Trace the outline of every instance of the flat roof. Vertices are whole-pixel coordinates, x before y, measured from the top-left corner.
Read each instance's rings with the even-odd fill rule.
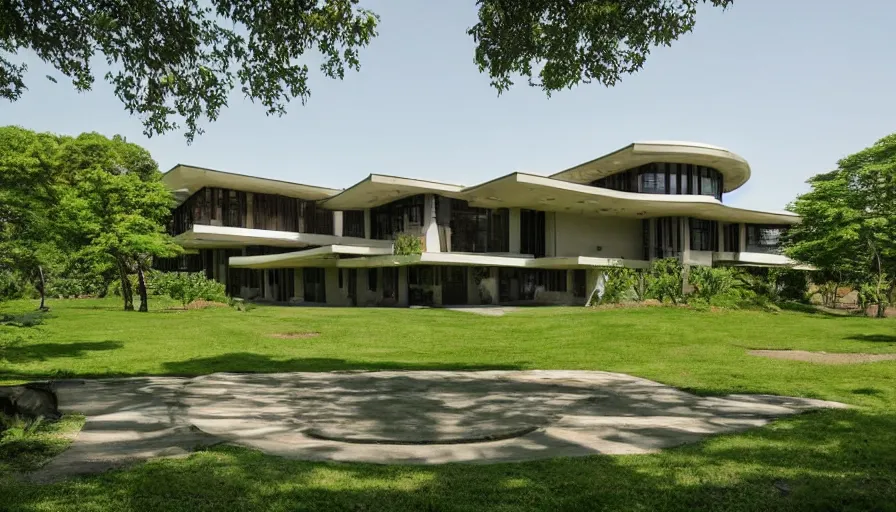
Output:
[[[281,195],[316,201],[323,207],[334,210],[355,210],[375,207],[418,194],[435,194],[468,201],[474,206],[493,208],[514,207],[560,212],[642,218],[673,216],[685,216],[733,222],[792,224],[799,222],[799,217],[789,212],[769,212],[728,206],[711,196],[648,194],[618,191],[587,185],[596,179],[652,162],[688,163],[716,168],[724,175],[724,192],[738,188],[750,177],[751,169],[743,158],[721,147],[695,142],[665,141],[646,141],[633,143],[609,154],[554,174],[548,177],[518,172],[499,177],[470,187],[433,181],[378,174],[372,174],[348,188],[343,190],[262,178],[179,164],[163,175],[163,181],[182,200],[203,187],[210,186]]]
[[[432,181],[377,174],[371,174],[363,180],[335,195],[321,202],[323,207],[335,210],[345,210],[369,208],[374,207],[418,194],[433,193],[450,197],[460,197],[464,187],[460,185],[450,184]]]
[[[215,187],[232,189],[251,192],[275,194],[309,200],[320,200],[339,194],[341,190],[279,180],[246,175],[182,164],[178,164],[162,175],[162,181],[170,190],[174,191],[178,204],[203,187]]]

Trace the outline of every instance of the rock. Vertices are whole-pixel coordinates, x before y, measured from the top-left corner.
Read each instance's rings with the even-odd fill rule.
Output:
[[[41,417],[48,419],[57,419],[61,416],[58,410],[58,402],[55,394],[46,384],[27,384],[23,386],[0,387],[0,411],[7,416],[19,416],[31,419]]]

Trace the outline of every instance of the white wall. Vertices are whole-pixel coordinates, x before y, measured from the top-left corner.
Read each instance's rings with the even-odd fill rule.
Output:
[[[591,217],[557,212],[555,218],[556,256],[585,256],[643,260],[643,230],[641,220],[616,217]],[[552,240],[549,236],[546,243],[550,244]],[[602,248],[599,252],[597,246]]]

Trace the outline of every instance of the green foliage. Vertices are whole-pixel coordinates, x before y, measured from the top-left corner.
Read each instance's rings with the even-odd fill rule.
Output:
[[[815,176],[809,180],[811,191],[798,197],[789,208],[803,217],[803,221],[791,229],[787,236],[785,252],[791,258],[811,264],[822,272],[826,281],[851,284],[854,288],[862,290],[865,297],[878,305],[878,314],[882,315],[884,309],[896,289],[896,182],[896,133],[878,141],[872,146],[839,161],[837,170]]]
[[[4,288],[10,293],[28,283],[44,295],[71,296],[103,294],[114,275],[123,276],[135,271],[153,256],[174,256],[182,250],[164,230],[172,202],[171,194],[161,181],[161,173],[147,151],[118,137],[109,138],[93,133],[72,137],[36,133],[16,127],[1,127],[0,132],[0,272],[4,277]],[[124,309],[132,308],[132,298],[126,293]]]
[[[604,283],[604,287],[603,292],[599,298],[595,297],[597,304],[610,304],[622,302],[633,297],[633,287],[636,282],[636,271],[629,268],[611,268],[603,271]]]
[[[8,20],[0,34],[0,48],[12,52],[29,50],[72,80],[77,91],[90,90],[94,81],[93,67],[101,54],[113,69],[105,77],[129,113],[139,116],[144,124],[144,134],[151,136],[179,129],[178,118],[185,122],[188,142],[202,129],[198,126],[203,117],[214,122],[238,83],[243,95],[264,106],[268,114],[283,115],[286,103],[297,97],[304,103],[309,95],[307,62],[301,61],[308,53],[320,56],[320,70],[326,77],[342,79],[346,68],[359,70],[359,51],[376,35],[377,15],[356,6],[357,0],[326,0],[321,2],[217,0],[209,2],[160,2],[136,3],[124,0],[76,0],[71,2],[23,4],[17,2],[0,4],[0,20]],[[0,96],[14,101],[24,93],[26,65],[12,62],[0,56]],[[40,24],[41,30],[30,30]]]
[[[347,70],[360,70],[360,51],[376,36],[379,17],[353,0],[296,1],[292,0],[210,0],[206,2],[133,2],[125,0],[71,0],[64,2],[0,2],[0,20],[6,21],[0,34],[0,48],[9,53],[0,57],[0,97],[15,101],[24,93],[27,65],[10,58],[20,52],[33,54],[71,80],[78,92],[90,90],[95,80],[94,65],[104,59],[111,67],[104,76],[128,112],[141,118],[147,137],[180,129],[183,122],[188,142],[201,132],[202,120],[215,121],[236,88],[270,115],[284,115],[288,102],[297,97],[303,105],[310,97],[308,55],[314,55],[323,76],[341,80]],[[476,43],[474,60],[481,72],[487,72],[499,94],[511,86],[513,77],[520,75],[547,94],[592,81],[611,87],[625,75],[640,70],[653,47],[667,46],[694,28],[697,6],[705,3],[724,8],[734,0],[630,0],[626,2],[580,1],[576,2],[477,0],[478,22],[467,31]]]
[[[732,269],[724,267],[701,267],[693,267],[689,270],[688,277],[689,283],[694,286],[694,294],[696,298],[708,300],[714,297],[726,295],[735,286],[736,278],[736,271]]]
[[[0,315],[0,324],[10,325],[18,327],[32,327],[43,324],[46,316],[46,312],[38,310],[17,314],[6,314]]]
[[[420,237],[405,233],[399,233],[394,241],[394,254],[399,255],[418,255],[422,253],[422,242]]]
[[[674,258],[657,259],[651,263],[650,274],[649,295],[662,302],[668,300],[674,304],[678,304],[684,301],[683,286],[683,269],[681,264],[678,259]]]
[[[84,422],[84,416],[67,415],[56,421],[47,421],[41,418],[31,420],[18,417],[6,417],[0,414],[0,475],[10,471],[32,471],[44,465],[49,459],[65,450],[74,438],[73,434],[80,429]]]
[[[111,295],[118,297],[122,297],[122,283],[120,278],[112,280],[109,284],[108,291]],[[132,289],[136,289],[138,282],[138,277],[134,274],[128,274],[127,278]]]
[[[550,93],[593,81],[611,87],[624,75],[639,71],[654,46],[667,46],[694,27],[696,7],[705,0],[637,0],[630,2],[566,2],[548,1],[510,2],[499,0],[479,0],[479,21],[467,31],[477,43],[475,60],[481,72],[488,72],[492,84],[500,93],[509,89],[517,75],[527,78],[530,85]],[[733,0],[709,0],[715,7],[727,7]]]
[[[207,278],[203,272],[169,272],[169,273],[157,273],[153,289],[181,302],[184,307],[196,300],[200,299],[217,302],[228,302],[225,286],[217,281]]]

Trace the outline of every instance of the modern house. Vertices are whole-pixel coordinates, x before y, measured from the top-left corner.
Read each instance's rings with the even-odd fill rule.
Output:
[[[723,196],[743,185],[750,177],[750,167],[742,157],[722,148],[703,144],[675,142],[639,142],[548,177],[516,172],[471,186],[373,174],[344,190],[246,176],[179,164],[163,176],[179,203],[172,215],[171,232],[188,252],[180,258],[159,262],[160,269],[202,271],[225,284],[230,294],[250,299],[342,305],[432,305],[518,303],[583,303],[604,269],[611,267],[645,268],[656,258],[676,257],[686,265],[793,265],[779,250],[779,237],[788,226],[800,221],[795,214],[757,211],[724,205]],[[401,233],[421,238],[422,254],[394,255],[393,240]]]

